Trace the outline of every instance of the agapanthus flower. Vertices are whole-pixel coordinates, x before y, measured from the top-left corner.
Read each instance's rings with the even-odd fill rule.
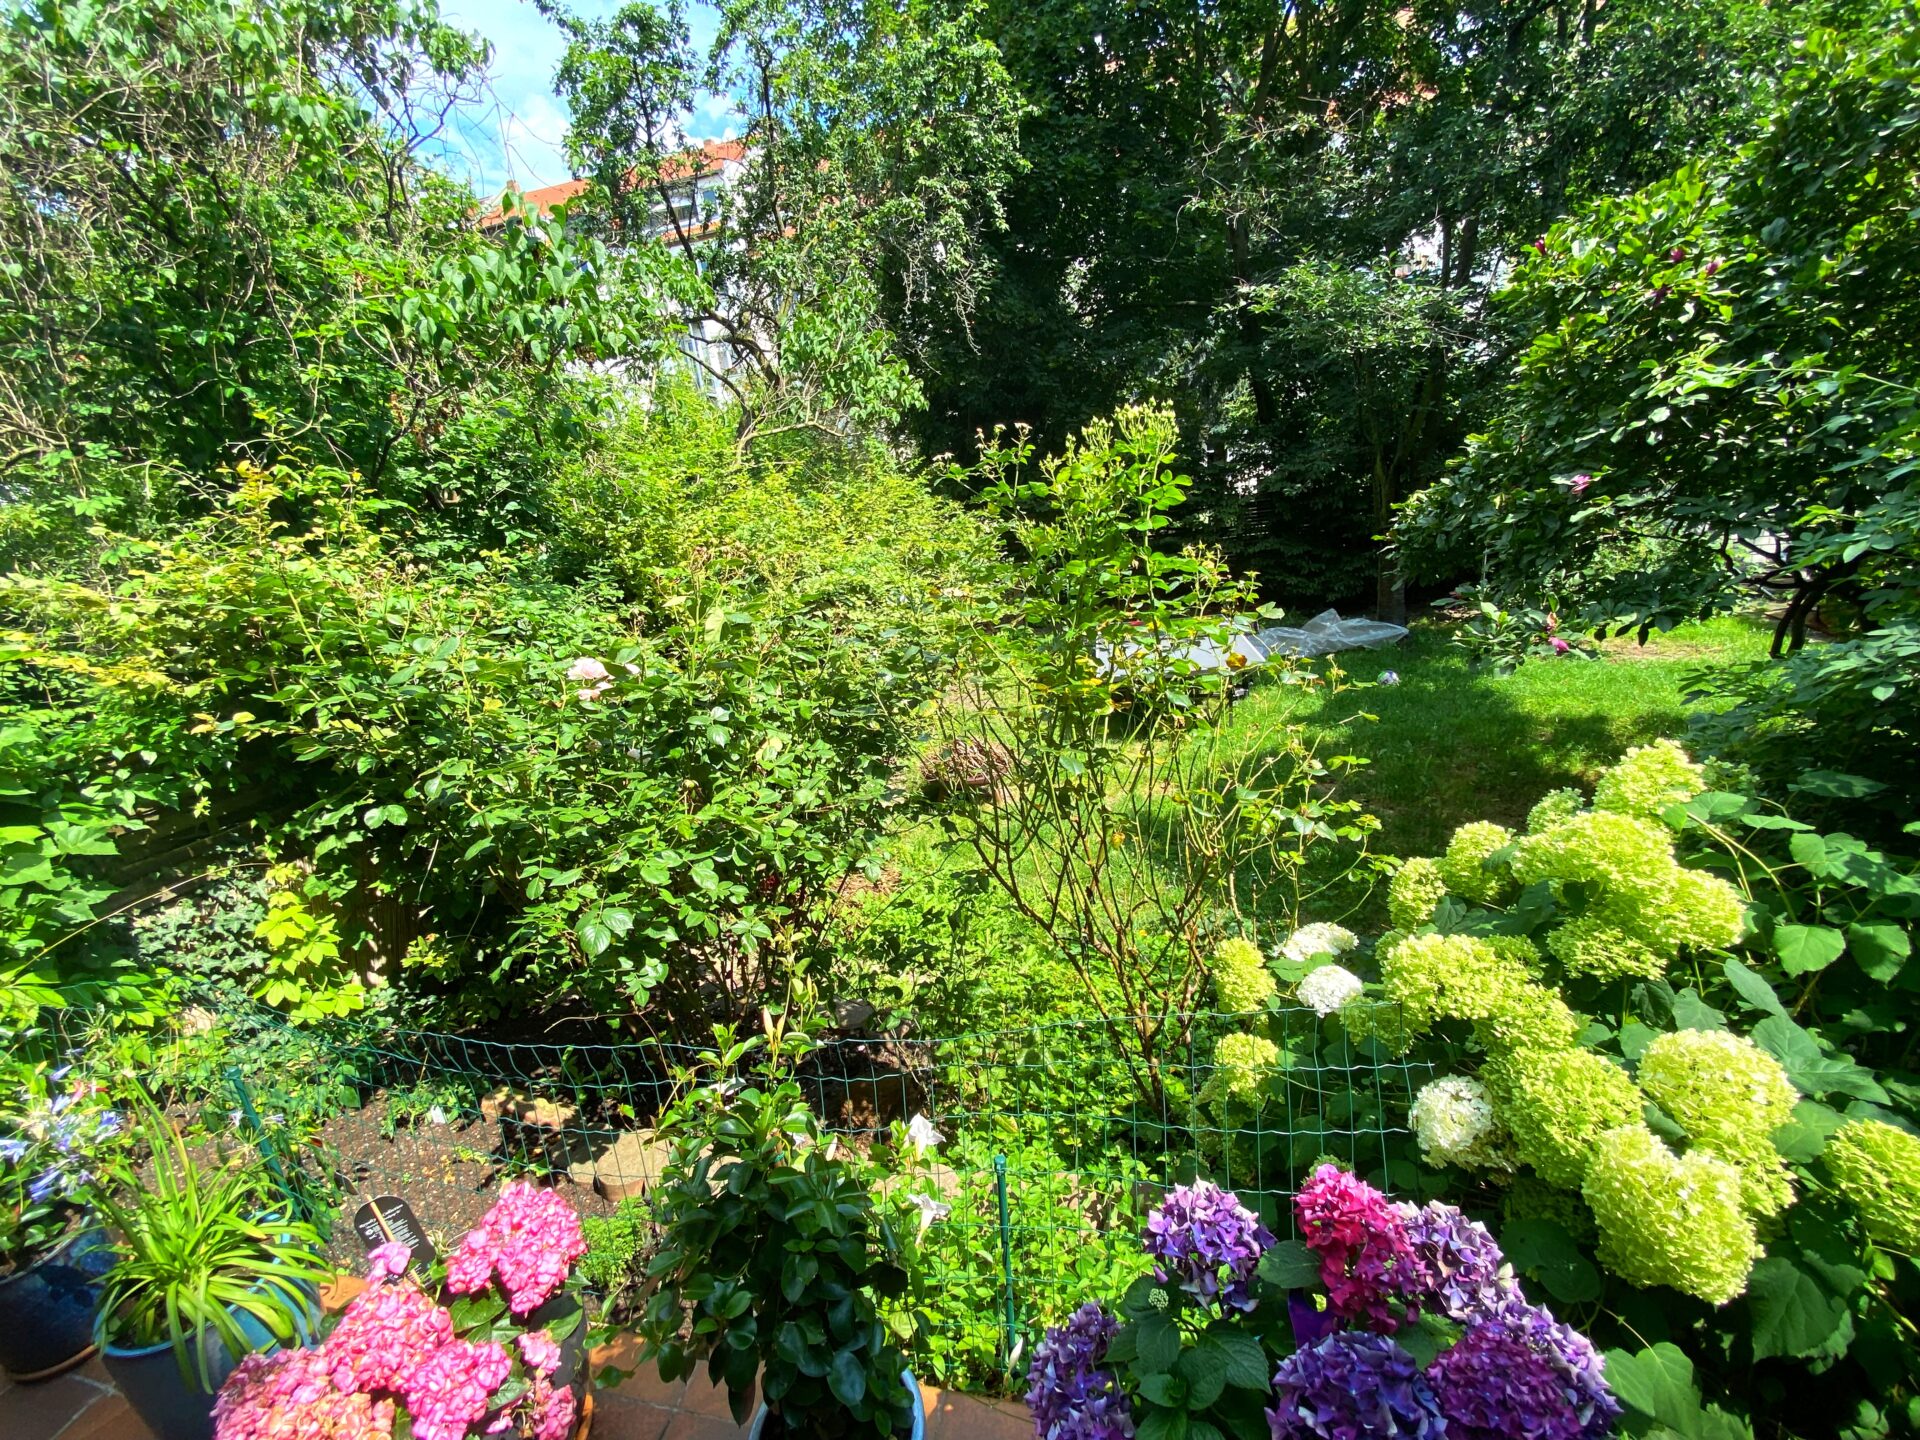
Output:
[[[1358,976],[1336,964],[1327,964],[1314,968],[1295,985],[1295,997],[1322,1017],[1335,1013],[1362,995],[1365,986]]]
[[[1497,1117],[1485,1086],[1472,1077],[1456,1076],[1434,1080],[1421,1088],[1411,1107],[1410,1120],[1424,1160],[1431,1165],[1452,1165],[1467,1169],[1512,1170],[1514,1163],[1509,1135]]]
[[[1092,1302],[1086,1302],[1062,1326],[1050,1328],[1036,1350],[1028,1374],[1029,1390],[1024,1399],[1034,1419],[1036,1440],[1127,1440],[1135,1433],[1128,1402],[1114,1375],[1102,1367],[1109,1344],[1120,1329],[1119,1322]]]
[[[1301,927],[1293,932],[1279,947],[1278,954],[1284,959],[1297,963],[1304,963],[1318,955],[1340,955],[1357,947],[1358,939],[1353,932],[1341,926],[1327,922],[1315,922]]]
[[[1344,1330],[1304,1347],[1282,1361],[1274,1377],[1275,1407],[1266,1412],[1273,1440],[1302,1440],[1306,1437],[1335,1440],[1436,1440],[1446,1433],[1445,1422],[1432,1389],[1412,1356],[1387,1336]]]
[[[1294,1200],[1302,1240],[1320,1258],[1322,1282],[1332,1308],[1342,1316],[1390,1333],[1402,1323],[1388,1303],[1396,1298],[1406,1306],[1408,1317],[1417,1313],[1419,1300],[1430,1284],[1426,1268],[1413,1249],[1405,1220],[1383,1194],[1359,1178],[1329,1164],[1320,1166]]]
[[[483,1290],[497,1273],[512,1312],[516,1316],[526,1316],[560,1289],[572,1264],[586,1249],[578,1216],[567,1201],[555,1193],[520,1181],[507,1183],[495,1204],[465,1237],[447,1265],[447,1290],[460,1295]]]
[[[1496,1241],[1483,1225],[1466,1217],[1457,1207],[1433,1201],[1419,1208],[1403,1204],[1395,1208],[1405,1225],[1410,1247],[1421,1262],[1425,1283],[1418,1306],[1463,1323],[1500,1313],[1523,1297]]]
[[[1841,1194],[1857,1208],[1869,1235],[1879,1243],[1911,1254],[1920,1253],[1920,1137],[1880,1121],[1860,1118],[1841,1125],[1831,1137],[1823,1156]]]
[[[1496,904],[1513,889],[1511,873],[1505,864],[1490,864],[1492,857],[1513,843],[1514,836],[1506,827],[1490,822],[1467,822],[1454,831],[1445,852],[1436,863],[1440,877],[1448,892],[1461,898],[1478,904]]]
[[[1263,1010],[1276,989],[1275,982],[1257,945],[1243,938],[1233,938],[1221,942],[1215,949],[1211,966],[1211,976],[1217,1001],[1222,1011],[1231,1015]]]
[[[1433,1362],[1426,1374],[1446,1423],[1447,1440],[1578,1440],[1583,1428],[1553,1365],[1501,1325],[1471,1325],[1461,1339]]]
[[[1146,1252],[1155,1259],[1157,1278],[1174,1282],[1200,1302],[1245,1311],[1253,1309],[1252,1281],[1260,1256],[1275,1238],[1233,1194],[1206,1180],[1174,1188],[1148,1216],[1144,1241]]]

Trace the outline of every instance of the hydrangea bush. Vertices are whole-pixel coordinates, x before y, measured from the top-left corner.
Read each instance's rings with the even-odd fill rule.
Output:
[[[1894,982],[1912,951],[1902,917],[1920,916],[1920,881],[1848,837],[1823,835],[1744,796],[1708,789],[1709,773],[1671,741],[1635,748],[1601,777],[1590,802],[1572,788],[1544,795],[1517,834],[1487,823],[1460,827],[1440,857],[1406,860],[1389,883],[1390,929],[1375,942],[1363,994],[1339,1012],[1339,1024],[1373,1057],[1399,1056],[1433,1078],[1415,1082],[1407,1129],[1433,1190],[1461,1192],[1505,1216],[1502,1240],[1556,1301],[1583,1306],[1639,1398],[1633,1432],[1745,1433],[1734,1411],[1772,1406],[1754,1387],[1775,1361],[1805,1362],[1787,1391],[1805,1426],[1843,1412],[1920,1422],[1920,1371],[1904,1297],[1920,1286],[1912,1257],[1920,1248],[1920,1082],[1872,1039],[1900,1008],[1897,996],[1877,999],[1835,963],[1846,954],[1871,978]],[[1492,1433],[1448,1377],[1506,1375],[1519,1407],[1538,1386],[1504,1342],[1489,1335],[1459,1348],[1428,1384],[1450,1435]],[[1781,837],[1807,882],[1790,889],[1766,837]],[[1404,1302],[1379,1285],[1368,1301],[1398,1318]],[[1676,1374],[1698,1376],[1672,1395],[1660,1389]],[[1838,997],[1819,1026],[1824,982]],[[1719,874],[1696,867],[1720,851]],[[1854,1057],[1878,1054],[1879,1073]]]
[[[1039,1440],[1109,1440],[1136,1435],[1268,1435],[1274,1440],[1358,1440],[1362,1437],[1600,1440],[1622,1414],[1593,1346],[1549,1311],[1528,1301],[1490,1233],[1453,1206],[1397,1204],[1357,1176],[1323,1164],[1296,1196],[1294,1210],[1302,1239],[1278,1244],[1240,1200],[1205,1181],[1176,1189],[1149,1219],[1146,1245],[1158,1268],[1129,1289],[1115,1316],[1091,1301],[1044,1338],[1029,1369],[1027,1398]]]
[[[512,1182],[440,1270],[442,1300],[410,1275],[408,1247],[390,1242],[371,1253],[368,1284],[315,1346],[246,1356],[225,1383],[215,1402],[215,1440],[349,1440],[409,1433],[416,1440],[467,1440],[468,1436],[511,1434],[535,1440],[568,1440],[580,1411],[579,1381],[563,1374],[562,1343],[578,1328],[583,1312],[576,1306],[542,1324],[534,1324],[543,1306],[561,1296],[574,1262],[586,1251],[578,1216],[564,1198],[525,1182]]]

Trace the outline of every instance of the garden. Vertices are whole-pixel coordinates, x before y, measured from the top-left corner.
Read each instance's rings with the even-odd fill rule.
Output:
[[[753,1436],[921,1436],[934,1389],[1022,1403],[1037,1440],[1865,1440],[1920,1433],[1920,768],[1920,13],[1891,2],[1297,8],[786,0],[536,7],[558,44],[569,195],[478,193],[450,170],[445,141],[500,55],[413,0],[26,0],[0,19],[0,1065],[0,1366],[25,1391],[91,1362],[160,1440],[589,1440],[600,1396],[643,1374],[709,1392]],[[724,146],[686,128],[715,103],[732,118]]]

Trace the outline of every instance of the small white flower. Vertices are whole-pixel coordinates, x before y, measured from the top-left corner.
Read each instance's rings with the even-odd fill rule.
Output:
[[[1170,1302],[1170,1297],[1166,1291],[1157,1287],[1150,1290],[1147,1297],[1150,1307],[1157,1311],[1166,1311]]]
[[[448,1115],[441,1105],[436,1104],[429,1108],[426,1118],[432,1125],[443,1126],[448,1123]]]
[[[946,1138],[923,1113],[917,1113],[908,1124],[906,1135],[909,1143],[919,1150],[930,1150],[943,1142]]]
[[[1513,1163],[1504,1134],[1484,1086],[1476,1079],[1456,1076],[1434,1080],[1422,1088],[1411,1107],[1410,1118],[1424,1158],[1434,1165],[1449,1164],[1471,1169],[1513,1169]]]
[[[937,1221],[946,1219],[951,1213],[951,1205],[941,1201],[930,1195],[922,1193],[913,1193],[908,1196],[909,1201],[920,1211],[920,1220],[918,1226],[918,1233],[923,1236],[929,1227]]]
[[[1303,963],[1320,954],[1343,954],[1355,948],[1359,942],[1354,933],[1336,924],[1321,922],[1300,927],[1278,948],[1280,957],[1296,963]]]
[[[1337,965],[1329,964],[1309,972],[1296,986],[1295,993],[1301,1003],[1310,1006],[1320,1016],[1330,1015],[1363,993],[1363,982],[1351,972]]]
[[[608,670],[600,660],[590,657],[580,657],[570,664],[565,676],[569,681],[577,683],[594,683],[607,681],[610,677]]]

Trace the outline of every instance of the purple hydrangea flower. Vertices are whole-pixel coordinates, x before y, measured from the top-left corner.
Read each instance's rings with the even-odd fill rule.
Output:
[[[1547,1307],[1529,1305],[1517,1291],[1493,1322],[1550,1364],[1580,1426],[1575,1433],[1583,1440],[1599,1440],[1610,1433],[1622,1409],[1604,1378],[1604,1362],[1588,1338],[1576,1329],[1557,1320]]]
[[[1555,1365],[1507,1327],[1497,1322],[1470,1325],[1462,1339],[1434,1361],[1427,1374],[1447,1424],[1447,1440],[1578,1440],[1583,1426]]]
[[[1028,1376],[1030,1387],[1025,1400],[1034,1418],[1036,1440],[1129,1440],[1135,1433],[1127,1399],[1112,1373],[1100,1368],[1110,1342],[1121,1327],[1094,1302],[1086,1302],[1061,1327],[1050,1328],[1036,1351]]]
[[[1273,1440],[1402,1440],[1437,1440],[1448,1433],[1435,1394],[1410,1354],[1388,1337],[1357,1331],[1342,1331],[1295,1352],[1282,1362],[1274,1378],[1277,1405],[1266,1412]]]
[[[1147,1219],[1145,1249],[1156,1261],[1156,1278],[1174,1282],[1202,1303],[1249,1312],[1254,1306],[1250,1285],[1260,1256],[1275,1238],[1233,1194],[1210,1182],[1200,1181],[1192,1185],[1173,1189]]]
[[[1435,1201],[1417,1209],[1404,1203],[1395,1208],[1405,1222],[1411,1248],[1423,1263],[1425,1290],[1419,1306],[1463,1323],[1498,1314],[1511,1305],[1525,1303],[1498,1244],[1484,1226],[1467,1218],[1458,1208]]]

